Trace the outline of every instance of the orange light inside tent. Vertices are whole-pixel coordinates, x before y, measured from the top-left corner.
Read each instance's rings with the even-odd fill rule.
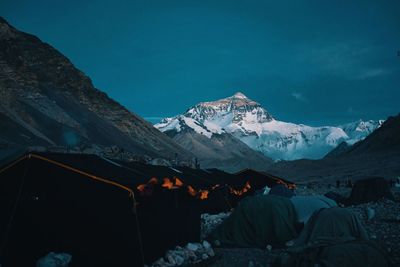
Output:
[[[203,200],[208,198],[209,191],[207,190],[200,190],[199,193],[199,197],[202,201]]]
[[[146,186],[146,184],[141,184],[137,186],[137,190],[141,192],[143,192],[145,190]]]
[[[169,178],[163,178],[163,182],[162,187],[169,189],[173,189],[173,184]]]
[[[277,178],[276,180],[277,184],[281,184],[285,186],[289,189],[295,189],[296,187],[296,185],[294,184],[287,183],[283,181],[282,180]]]
[[[194,195],[195,197],[197,193],[195,189],[191,186],[187,186],[188,192],[190,195],[194,197]]]
[[[245,187],[242,189],[247,191],[246,192],[251,189],[251,186],[249,181],[247,181]]]
[[[183,185],[183,183],[179,178],[175,177],[175,186],[180,187],[184,186]]]
[[[236,189],[230,188],[230,192],[235,195],[239,196],[242,195],[247,192],[251,189],[251,186],[249,181],[247,181],[245,185],[242,189]]]

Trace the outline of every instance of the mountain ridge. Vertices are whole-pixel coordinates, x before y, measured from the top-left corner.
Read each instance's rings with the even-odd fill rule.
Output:
[[[64,56],[50,45],[41,41],[36,36],[18,31],[2,18],[0,22],[0,84],[2,88],[0,95],[0,113],[7,118],[7,127],[25,129],[27,134],[15,136],[11,133],[3,133],[0,138],[4,140],[11,140],[10,144],[37,145],[37,138],[42,139],[41,145],[69,145],[68,140],[78,146],[95,144],[105,146],[116,145],[136,154],[157,157],[173,158],[175,153],[184,158],[193,158],[192,154],[181,147],[142,118],[127,109],[101,91],[94,87],[89,77],[75,67],[68,58]]]
[[[214,134],[229,133],[246,144],[251,148],[275,160],[294,160],[302,158],[318,159],[323,157],[337,146],[344,141],[352,144],[364,138],[382,124],[382,120],[377,122],[371,121],[366,122],[360,121],[353,123],[346,124],[342,127],[330,126],[313,127],[302,124],[297,124],[279,121],[257,102],[248,98],[242,92],[238,92],[232,96],[214,101],[202,102],[189,108],[182,114],[161,120],[162,121],[154,126],[163,132],[174,130],[178,132],[183,128],[189,127],[197,132],[210,138]]]
[[[332,152],[323,159],[317,160],[308,160],[284,161],[278,162],[270,166],[268,171],[275,175],[282,176],[295,181],[319,182],[324,181],[331,183],[338,179],[359,179],[371,176],[381,176],[390,179],[397,178],[400,172],[400,114],[398,115],[389,117],[382,125],[364,139],[352,145],[347,145]]]

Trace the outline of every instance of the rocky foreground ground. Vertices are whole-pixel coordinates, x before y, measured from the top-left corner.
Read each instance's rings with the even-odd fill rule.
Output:
[[[365,227],[371,239],[384,248],[392,258],[396,265],[400,267],[400,188],[393,188],[396,201],[382,199],[378,201],[346,207],[348,209],[356,213]],[[170,264],[167,256],[174,256],[174,251],[167,252],[165,259],[152,266],[174,266],[178,265],[185,266],[229,267],[234,266],[253,267],[270,266],[272,258],[272,254],[271,248],[260,249],[252,248],[210,248],[208,243],[207,245],[198,244],[198,249],[192,253],[193,244],[190,244],[183,249],[186,253],[182,252],[182,248],[178,247],[177,253],[182,254],[185,259],[184,253],[191,255],[188,260],[181,261],[180,264]],[[332,191],[346,197],[350,194],[351,188],[342,187],[338,188],[325,185],[311,187],[299,186],[296,190],[296,195],[309,195],[324,194],[329,191]],[[214,215],[202,215],[202,237],[203,238],[227,217],[230,213],[222,213]]]

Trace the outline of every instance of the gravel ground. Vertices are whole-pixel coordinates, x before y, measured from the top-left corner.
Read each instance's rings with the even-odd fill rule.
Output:
[[[346,207],[356,213],[363,223],[371,239],[374,240],[384,248],[391,256],[397,265],[400,266],[400,203],[387,200],[382,200],[375,203],[368,203],[355,206]],[[367,218],[367,208],[373,209],[375,212],[375,216],[369,220]],[[400,194],[396,194],[398,199]]]
[[[346,207],[356,213],[366,228],[371,238],[383,247],[391,256],[395,262],[396,266],[400,266],[400,189],[395,187],[394,191],[396,202],[385,200],[381,200],[377,202],[373,202]],[[199,266],[223,267],[234,266],[256,267],[261,266],[268,267],[271,260],[271,253],[266,248],[265,250],[248,248],[217,248],[215,251],[217,256],[213,261],[205,263]],[[301,195],[308,195],[323,194],[329,191],[335,192],[347,197],[350,193],[352,189],[343,187],[339,188],[326,185],[314,185],[311,189],[304,186],[299,186],[296,190],[296,194]],[[373,209],[374,217],[370,219],[367,218],[367,209]]]
[[[265,250],[250,248],[243,249],[239,248],[216,248],[215,251],[217,256],[221,256],[216,261],[207,265],[207,266],[220,267],[231,267],[235,266],[240,267],[269,267],[269,262],[271,258],[269,250]]]

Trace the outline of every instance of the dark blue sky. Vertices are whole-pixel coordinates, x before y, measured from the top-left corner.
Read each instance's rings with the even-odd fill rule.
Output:
[[[196,1],[150,1],[72,1],[39,1],[1,0],[0,5],[0,14],[18,29],[34,34],[60,51],[91,78],[96,86],[137,114],[147,118],[171,116],[184,112],[188,107],[199,102],[227,97],[239,91],[259,102],[277,118],[281,120],[314,125],[338,124],[359,119],[377,119],[400,113],[400,57],[396,55],[400,47],[400,1],[367,0],[357,1],[234,1],[208,0]]]

